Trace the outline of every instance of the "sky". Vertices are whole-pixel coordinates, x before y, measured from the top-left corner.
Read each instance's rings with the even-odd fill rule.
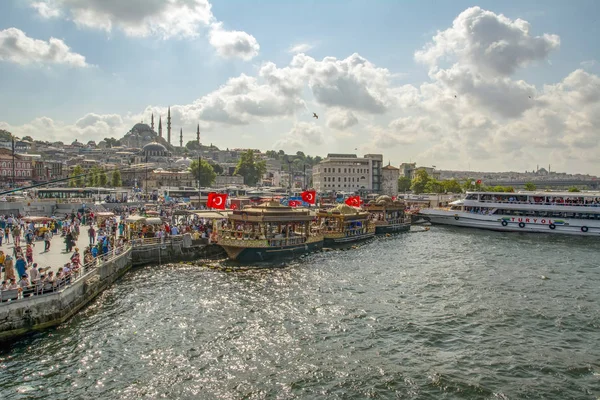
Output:
[[[375,1],[330,1],[153,0],[1,0],[0,13],[0,129],[41,140],[84,141],[123,136],[137,122],[166,117],[167,107],[171,106],[174,146],[182,127],[185,142],[195,139],[196,125],[201,125],[201,142],[224,148],[256,148],[324,156],[328,153],[380,153],[394,166],[406,161],[441,169],[495,171],[522,171],[550,165],[554,171],[600,175],[600,48],[600,2],[595,0],[561,1]]]

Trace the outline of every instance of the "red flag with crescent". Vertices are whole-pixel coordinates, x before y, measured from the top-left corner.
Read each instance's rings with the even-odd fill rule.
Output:
[[[233,203],[230,205],[230,209],[232,210],[236,210],[238,208],[237,204]]]
[[[314,191],[305,191],[301,193],[302,200],[307,203],[314,205],[316,202],[316,191],[312,190]]]
[[[301,202],[296,200],[290,200],[288,203],[289,206],[292,207],[297,207],[301,205]]]
[[[353,207],[360,207],[360,205],[362,202],[359,196],[349,196],[345,201],[346,204]]]
[[[213,192],[212,192],[208,194],[207,207],[225,210],[226,206],[226,202],[228,195],[226,194],[220,194]]]

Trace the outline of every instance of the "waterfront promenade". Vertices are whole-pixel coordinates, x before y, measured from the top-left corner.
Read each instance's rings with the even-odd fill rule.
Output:
[[[39,268],[51,267],[48,271],[52,270],[56,274],[59,268],[69,261],[74,249],[78,246],[81,257],[83,263],[83,256],[85,248],[89,245],[89,238],[87,232],[88,226],[83,226],[72,252],[68,253],[65,252],[66,248],[64,238],[59,235],[54,235],[51,241],[50,251],[44,252],[44,241],[35,241],[33,251],[33,262],[38,264]],[[0,248],[7,255],[13,256],[14,252],[14,243],[11,236],[11,243],[3,242]],[[25,241],[22,237],[21,242],[21,247],[25,250]]]

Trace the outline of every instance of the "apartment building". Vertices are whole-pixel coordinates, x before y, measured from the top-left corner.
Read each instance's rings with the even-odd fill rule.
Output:
[[[359,158],[356,154],[328,154],[326,158],[313,167],[312,175],[313,179],[313,188],[319,192],[359,192],[359,191],[379,193],[381,191],[382,179],[382,168],[383,156],[379,154],[369,154]]]

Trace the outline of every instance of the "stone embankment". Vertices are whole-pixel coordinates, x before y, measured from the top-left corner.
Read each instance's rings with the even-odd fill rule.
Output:
[[[112,254],[105,260],[99,260],[82,267],[79,275],[63,286],[27,297],[0,303],[0,342],[7,341],[32,332],[59,325],[71,317],[134,266],[191,261],[201,259],[213,259],[223,257],[224,253],[221,247],[200,241],[193,241],[190,235],[183,235],[164,240],[151,239],[145,240],[136,240],[126,247]]]

